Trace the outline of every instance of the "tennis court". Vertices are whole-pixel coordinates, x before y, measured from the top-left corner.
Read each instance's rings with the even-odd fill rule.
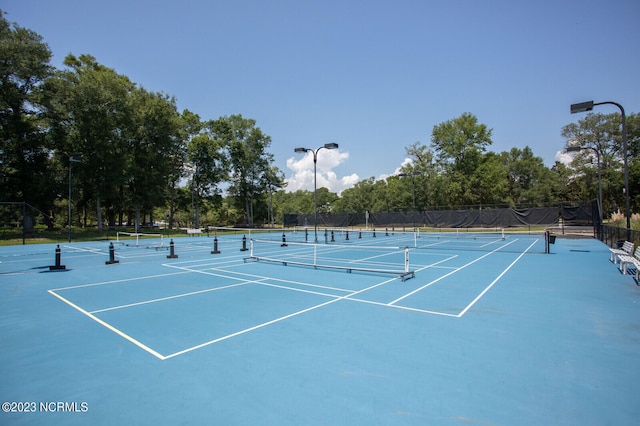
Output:
[[[558,238],[546,255],[547,242],[541,235],[497,233],[478,235],[379,231],[319,230],[316,246],[314,229],[241,232],[220,229],[208,236],[176,238],[126,238],[115,240],[112,265],[108,242],[60,244],[60,268],[54,271],[56,245],[0,247],[0,398],[3,405],[0,424],[350,424],[393,424],[498,425],[531,424],[632,425],[639,417],[640,370],[634,364],[640,360],[640,289],[631,275],[623,275],[609,259],[608,247],[592,238]]]

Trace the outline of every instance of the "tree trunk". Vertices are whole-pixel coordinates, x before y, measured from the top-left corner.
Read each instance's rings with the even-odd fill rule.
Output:
[[[97,226],[98,232],[102,232],[103,228],[103,221],[101,203],[101,199],[99,195],[98,194],[96,202],[97,206]]]
[[[137,206],[135,208],[135,232],[138,233],[140,232],[140,208],[141,207]]]

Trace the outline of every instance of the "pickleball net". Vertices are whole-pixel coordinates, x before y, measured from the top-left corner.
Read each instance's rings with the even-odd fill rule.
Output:
[[[410,268],[408,247],[373,246],[363,245],[317,244],[300,242],[278,241],[252,238],[250,242],[249,255],[244,261],[250,260],[279,263],[283,265],[294,265],[307,267],[338,270],[343,270],[350,273],[354,271],[368,273],[397,275],[404,281],[415,276],[415,271]]]
[[[414,249],[435,250],[470,251],[490,251],[540,253],[546,253],[545,231],[534,232],[517,230],[507,231],[503,229],[483,230],[472,230],[457,229],[438,231],[424,231],[417,229],[407,231],[390,228],[361,230],[327,229],[322,231],[322,241],[329,243],[371,244],[378,246],[406,246]]]
[[[164,235],[163,234],[149,233],[139,233],[119,231],[116,234],[116,242],[124,246],[144,248],[155,248],[157,249],[166,247]]]
[[[207,228],[207,235],[223,239],[237,237],[241,238],[245,235],[248,240],[253,239],[258,239],[278,241],[282,241],[283,237],[288,241],[299,242],[306,242],[311,241],[313,237],[309,230],[304,228],[255,228],[217,227],[212,226]]]

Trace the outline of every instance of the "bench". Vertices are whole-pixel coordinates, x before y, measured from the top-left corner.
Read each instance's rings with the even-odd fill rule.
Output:
[[[202,230],[198,228],[191,229],[191,228],[186,230],[188,235],[191,235],[202,234]]]
[[[638,271],[639,271],[640,267],[640,245],[635,251],[633,256],[629,255],[619,255],[618,257],[620,265],[620,270],[623,274],[627,274],[628,268],[630,266],[634,267],[636,271],[636,279],[640,275]]]
[[[625,241],[621,249],[616,249],[610,248],[610,259],[614,264],[618,263],[619,256],[631,256],[633,252],[633,242]]]

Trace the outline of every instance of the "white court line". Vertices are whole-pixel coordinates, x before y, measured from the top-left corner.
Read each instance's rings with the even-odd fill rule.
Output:
[[[349,297],[345,295],[311,307],[280,317],[234,333],[215,339],[209,341],[166,356],[164,359],[172,358],[219,342],[259,329],[285,320],[311,311],[337,302]],[[359,291],[354,292],[351,296],[377,287],[398,279],[399,278],[392,278]]]
[[[456,269],[442,277],[388,304],[355,298],[354,296],[399,279],[396,277],[357,291],[353,291],[346,295],[340,296],[260,282],[264,280],[277,280],[270,277],[256,277],[261,279],[231,285],[214,289],[205,290],[138,303],[89,312],[79,307],[51,290],[49,292],[70,306],[159,359],[164,360],[179,356],[198,349],[250,332],[305,313],[342,300],[348,300],[410,311],[453,317],[461,317],[535,244],[535,241],[477,297],[458,315],[394,305],[397,302],[470,265],[510,244],[511,242],[463,266]],[[240,331],[208,341],[203,343],[165,356],[161,354],[93,315],[95,313],[153,302],[232,287],[249,284],[253,283],[319,295],[332,298],[332,300],[274,319]],[[240,278],[214,273],[207,271],[195,270],[170,264],[164,264],[164,266],[182,270],[181,272],[170,274],[163,274],[158,276],[174,275],[193,272],[232,279],[241,281]],[[116,281],[64,288],[59,290],[70,289],[80,287],[149,278],[151,277],[143,277]],[[422,270],[432,267],[458,256],[454,255],[437,263],[425,266]],[[348,291],[334,288],[329,287],[329,289],[340,291]],[[235,272],[223,271],[229,275]],[[245,274],[237,273],[241,275],[251,275]]]
[[[247,281],[247,282],[232,284],[225,286],[212,288],[190,292],[176,295],[153,299],[147,300],[145,301],[116,306],[92,311],[89,313],[94,314],[109,311],[121,309],[154,303],[169,300],[200,294],[215,291],[241,286],[254,283],[260,284],[260,281]]]
[[[48,290],[48,292],[56,297],[73,308],[115,333],[124,338],[130,342],[161,360],[167,359],[166,357],[135,339],[92,314],[76,305],[65,298],[59,295],[52,290]]]
[[[165,264],[161,265],[171,268],[178,269],[185,271],[185,273],[195,273],[213,276],[217,277],[230,279],[238,281],[247,281],[243,278],[239,278],[236,276],[228,275],[224,275],[223,273],[230,274],[234,274],[234,272],[224,271],[226,270],[221,270],[222,273],[216,273],[205,270],[191,269],[187,267],[182,267],[169,264]],[[266,279],[271,279],[268,277],[260,277]],[[214,268],[210,268],[210,270],[215,270]]]
[[[62,248],[73,250],[72,251],[67,253],[70,253],[81,252],[97,254],[102,255],[107,255],[108,253],[103,250],[96,248],[85,248],[74,246],[63,245]],[[74,256],[74,258],[78,257],[80,256]]]
[[[267,280],[302,286],[318,288],[351,293],[356,290],[350,289],[346,289],[335,287],[322,285],[282,279],[267,276],[263,276],[233,271],[229,271],[224,269],[214,268],[209,268],[212,270],[217,270],[225,273],[234,274],[247,277],[261,279],[269,279]],[[251,265],[243,263],[242,265]]]
[[[468,310],[484,296],[494,284],[498,282],[506,272],[510,270],[533,246],[537,242],[533,242],[530,246],[513,261],[504,271],[495,278],[493,282],[492,282],[466,307],[456,316],[462,317]]]
[[[454,317],[458,318],[458,314],[453,314],[437,311],[415,308],[398,305],[389,305],[388,303],[371,301],[370,300],[355,298],[347,297],[346,300],[363,303],[376,305],[385,307],[410,311],[430,314],[443,316]]]
[[[133,281],[149,279],[170,276],[184,274],[191,272],[189,271],[182,271],[176,272],[154,275],[123,279],[107,281],[102,282],[85,284],[81,285],[71,286],[61,288],[51,289],[51,291],[60,291],[76,289],[88,287],[99,286],[119,283]]]
[[[484,258],[513,243],[518,240],[514,240],[492,251],[487,253],[480,257],[436,279],[413,291],[408,293],[401,297],[389,303],[389,305],[393,305],[398,302],[416,293],[421,291],[426,288],[455,273],[475,263]]]
[[[341,297],[343,296],[333,294],[323,293],[316,291],[309,290],[282,285],[274,284],[263,282],[255,282],[258,284],[271,287],[278,288],[305,293],[323,296],[335,298],[337,297]]]

